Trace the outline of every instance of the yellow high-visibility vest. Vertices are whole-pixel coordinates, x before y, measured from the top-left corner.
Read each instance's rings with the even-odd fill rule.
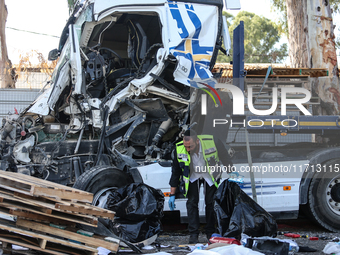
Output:
[[[211,162],[211,158],[215,158],[213,162],[219,162],[218,154],[216,146],[212,135],[197,135],[198,138],[202,147],[203,155],[206,165],[209,174],[216,188],[218,188],[218,184],[210,170],[209,165],[210,167],[209,162]],[[186,150],[184,146],[183,141],[180,142],[176,144],[177,159],[179,163],[179,165],[183,172],[183,180],[185,184],[184,196],[186,197],[188,191],[190,179],[190,166],[191,160],[190,155]]]

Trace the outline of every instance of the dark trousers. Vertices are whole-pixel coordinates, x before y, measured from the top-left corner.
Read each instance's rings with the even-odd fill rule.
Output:
[[[199,211],[198,207],[199,201],[199,189],[201,184],[205,185],[205,204],[206,228],[205,230],[206,234],[210,234],[215,233],[215,226],[214,205],[213,196],[217,189],[214,185],[210,186],[206,183],[204,179],[202,180],[198,180],[194,182],[189,184],[189,187],[187,197],[188,199],[186,204],[188,216],[188,228],[190,235],[195,234],[199,234],[200,221],[199,220]]]

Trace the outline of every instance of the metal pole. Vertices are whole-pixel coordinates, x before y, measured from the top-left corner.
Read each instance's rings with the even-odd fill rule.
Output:
[[[76,146],[74,153],[75,154],[77,154],[79,149],[80,144],[81,142],[85,127],[83,127],[80,133]]]
[[[247,150],[247,154],[248,162],[250,169],[250,174],[251,184],[253,200],[256,202],[257,202],[257,198],[255,184],[255,180],[254,173],[252,167],[252,161],[250,148],[249,141],[248,132],[246,128],[245,130],[246,144]]]

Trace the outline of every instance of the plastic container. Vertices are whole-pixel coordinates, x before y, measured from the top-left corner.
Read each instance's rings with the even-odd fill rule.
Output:
[[[302,237],[298,234],[291,233],[288,233],[284,234],[284,236],[294,238],[298,238]]]
[[[209,239],[209,241],[211,244],[214,243],[219,243],[234,244],[241,245],[240,241],[234,238],[219,237],[215,236]]]

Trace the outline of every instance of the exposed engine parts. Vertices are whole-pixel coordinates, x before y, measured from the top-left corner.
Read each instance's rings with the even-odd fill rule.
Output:
[[[181,139],[180,135],[190,126],[190,105],[199,104],[199,92],[190,93],[192,78],[213,78],[209,69],[214,47],[216,38],[221,36],[217,30],[211,29],[212,36],[205,36],[204,47],[199,49],[198,38],[185,44],[200,52],[195,58],[196,65],[190,52],[183,54],[183,40],[175,28],[178,23],[177,18],[170,12],[166,14],[160,11],[159,7],[151,5],[144,11],[136,12],[133,6],[116,12],[114,8],[97,18],[93,5],[87,3],[72,15],[63,31],[58,49],[51,51],[50,57],[54,59],[59,58],[48,89],[19,115],[11,115],[4,118],[0,131],[0,170],[15,171],[70,185],[84,173],[94,167],[104,165],[112,166],[122,170],[128,170],[138,165],[171,160],[171,152],[176,142]],[[220,5],[217,1],[215,6],[208,7],[212,15]],[[193,31],[187,34],[198,36],[200,32],[196,27],[192,26]],[[171,6],[186,12],[186,4]],[[215,17],[206,24],[221,24]],[[198,13],[208,10],[197,4]],[[170,27],[174,30],[168,35]]]

